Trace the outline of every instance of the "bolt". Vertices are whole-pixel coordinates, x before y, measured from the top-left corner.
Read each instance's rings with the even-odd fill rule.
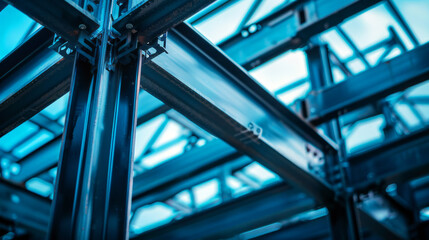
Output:
[[[249,123],[248,126],[250,130],[252,130],[254,126],[252,123]]]
[[[84,30],[87,28],[85,24],[80,24],[79,27],[79,29]]]
[[[125,25],[126,29],[130,30],[133,29],[134,26],[132,25],[134,24],[128,23]]]

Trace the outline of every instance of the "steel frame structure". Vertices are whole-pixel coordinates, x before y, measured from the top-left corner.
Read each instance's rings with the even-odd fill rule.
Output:
[[[380,146],[352,155],[346,155],[338,121],[339,116],[427,79],[427,45],[422,46],[334,86],[330,69],[331,59],[327,46],[319,45],[306,49],[310,78],[314,92],[303,102],[305,121],[280,103],[252,79],[245,69],[252,69],[285,51],[306,45],[312,37],[358,12],[381,2],[369,0],[325,1],[296,1],[257,23],[258,30],[244,38],[241,33],[220,44],[224,54],[183,21],[214,1],[209,0],[141,1],[133,7],[131,1],[100,1],[40,0],[36,1],[4,0],[0,5],[1,9],[10,4],[45,26],[0,62],[0,136],[4,135],[71,90],[64,133],[28,157],[22,165],[23,172],[10,179],[20,183],[56,165],[56,156],[60,155],[54,198],[52,202],[29,192],[20,186],[1,179],[0,186],[2,196],[0,216],[7,228],[13,225],[17,234],[24,237],[58,239],[192,239],[211,239],[230,238],[267,225],[289,219],[299,213],[327,207],[328,216],[280,225],[279,231],[260,236],[256,239],[276,239],[280,236],[296,236],[302,233],[302,225],[315,229],[314,236],[323,239],[423,239],[428,236],[427,224],[419,220],[416,206],[428,206],[425,184],[412,186],[392,198],[383,188],[392,183],[407,187],[412,179],[428,175],[428,128],[404,136],[390,139]],[[167,199],[177,192],[217,175],[226,164],[232,172],[247,165],[254,159],[280,176],[283,181],[245,196],[229,200],[219,205],[136,236],[129,236],[130,211],[159,199]],[[137,125],[173,108],[201,127],[221,139],[212,141],[202,148],[197,148],[133,179],[132,174],[135,129]],[[152,100],[139,97],[140,87],[161,100],[142,111],[136,106]],[[29,70],[48,60],[42,74],[32,74]],[[375,211],[388,211],[393,217],[381,220]],[[319,134],[310,123],[326,129],[328,137]],[[311,12],[315,9],[325,9],[316,18]],[[61,153],[51,151],[61,144]],[[367,86],[377,84],[377,88],[368,90]],[[322,170],[313,170],[322,162]],[[287,25],[290,31],[280,31]],[[412,198],[414,205],[404,200]],[[54,57],[56,51],[62,57]]]

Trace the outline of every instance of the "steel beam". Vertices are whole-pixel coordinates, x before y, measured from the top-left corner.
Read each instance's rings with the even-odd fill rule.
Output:
[[[384,239],[401,240],[409,239],[408,232],[407,221],[394,207],[390,205],[382,198],[378,196],[373,196],[368,199],[363,201],[357,206],[357,210],[358,216],[363,227],[365,227],[371,230],[376,234]]]
[[[142,43],[146,43],[165,32],[170,28],[180,23],[188,18],[214,1],[215,0],[177,0],[173,1],[163,0],[152,1],[148,0],[143,0],[127,12],[114,21],[113,26],[116,30],[123,34],[131,30],[134,30],[138,32],[140,37],[139,41]]]
[[[58,58],[53,51],[47,49],[35,58],[33,58],[27,63],[12,73],[0,83],[0,92],[2,93],[0,99],[0,136],[2,136],[32,117],[69,91],[70,82],[70,72],[67,70],[71,69],[73,62],[71,58],[64,58],[59,60],[47,61],[46,57]]]
[[[308,98],[310,116],[308,120],[315,124],[319,124],[330,119],[371,103],[382,98],[428,79],[429,77],[429,63],[428,59],[429,53],[429,43],[409,51],[393,59],[383,63],[373,68],[361,73],[333,86],[314,93],[310,94]]]
[[[281,183],[230,201],[218,206],[203,211],[177,221],[147,232],[131,239],[223,239],[256,228],[287,218],[304,211],[316,208],[317,206],[314,201],[305,194],[289,187]]]
[[[41,0],[33,1],[11,0],[2,0],[5,2],[13,6],[45,27],[54,32],[73,44],[77,43],[81,32],[84,31],[90,34],[97,30],[99,26],[98,22],[90,13],[83,9],[73,2],[69,0]]]
[[[49,239],[87,239],[91,238],[116,239],[128,239],[129,212],[131,204],[132,169],[134,146],[134,134],[137,118],[137,100],[140,87],[140,73],[142,61],[142,50],[136,50],[130,57],[135,56],[130,64],[123,65],[118,62],[114,71],[108,72],[106,58],[109,33],[109,28],[105,27],[102,39],[102,43],[97,49],[98,53],[97,70],[92,72],[93,66],[84,59],[80,54],[76,55],[73,78],[73,82],[67,114],[66,127],[58,171],[56,188],[53,205],[53,211],[49,234]],[[103,3],[106,11],[110,13],[113,1]],[[110,26],[110,16],[106,14],[104,26]]]
[[[12,72],[16,68],[29,59],[46,48],[51,44],[52,44],[53,40],[55,34],[46,28],[41,28],[32,35],[24,42],[23,42],[11,52],[0,61],[0,79],[3,79],[7,73]]]
[[[144,66],[142,72],[142,83],[144,88],[155,96],[174,108],[209,132],[219,137],[267,167],[321,201],[326,202],[333,201],[334,193],[327,183],[308,170],[308,147],[312,146],[327,152],[331,151],[335,152],[335,148],[308,125],[280,103],[255,82],[247,73],[215,48],[185,23],[175,28],[169,35],[167,50],[169,54],[162,54]]]
[[[328,206],[329,216],[331,226],[332,238],[337,240],[342,239],[346,240],[347,239],[356,240],[361,239],[357,222],[355,211],[355,202],[352,193],[345,192],[343,204],[335,204]],[[331,71],[331,67],[328,46],[324,44],[320,46],[314,46],[306,50],[308,70],[313,92],[316,92],[323,88],[333,84],[333,79]],[[326,172],[330,176],[332,183],[343,186],[336,191],[341,191],[347,188],[346,173],[340,166],[345,159],[343,149],[341,149],[338,154],[327,159]],[[335,119],[330,122],[324,124],[320,127],[325,130],[326,134],[337,142],[341,142],[342,136],[340,126],[338,123],[338,119]]]
[[[385,142],[381,146],[377,146],[371,149],[349,156],[348,158],[350,173],[350,183],[354,188],[363,189],[367,188],[375,184],[386,184],[406,181],[429,174],[429,161],[427,157],[429,153],[429,129],[426,128],[394,140]]]
[[[0,136],[2,136],[25,121],[29,119],[67,92],[69,88],[69,78],[73,63],[71,56],[63,58],[51,50],[47,48],[53,41],[54,34],[44,27],[30,37],[30,39],[23,43],[13,51],[0,62]]]
[[[296,1],[286,6],[277,12],[254,24],[258,29],[254,34],[245,29],[242,30],[247,32],[246,36],[240,32],[218,46],[235,61],[247,69],[252,69],[290,49],[300,48],[306,44],[310,38],[338,24],[357,13],[382,1],[380,0],[344,0],[340,1],[334,0],[322,0],[310,1]]]

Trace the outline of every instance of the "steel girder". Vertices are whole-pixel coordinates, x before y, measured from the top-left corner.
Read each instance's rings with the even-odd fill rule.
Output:
[[[388,141],[371,149],[349,156],[348,161],[350,165],[350,177],[349,181],[354,188],[361,189],[368,188],[376,184],[388,184],[398,182],[402,182],[421,177],[429,173],[429,160],[427,157],[429,153],[429,129],[426,128],[394,140]]]
[[[311,93],[308,97],[309,121],[315,124],[319,124],[335,117],[364,106],[391,94],[426,80],[429,79],[429,44],[425,44],[377,66],[361,73],[331,87],[328,87],[320,91]]]
[[[217,64],[217,67],[221,68],[221,69],[226,67],[224,66],[218,66],[223,64],[221,64],[220,65],[218,61],[215,65]],[[229,71],[224,71],[229,73],[226,74],[231,75],[233,75],[234,77],[235,73],[231,73],[231,71],[227,72]],[[156,63],[149,66],[151,66],[151,68],[155,67]],[[164,74],[168,71],[164,71],[164,73],[163,71],[164,75],[166,75],[168,74]],[[156,73],[158,73],[162,72],[159,68],[158,70],[161,71]],[[223,57],[220,57],[221,61],[223,61],[222,58]],[[156,74],[153,75],[149,77],[152,77],[156,75]],[[258,96],[259,94],[258,93],[254,94]],[[247,147],[245,146],[244,145],[242,149]],[[189,41],[189,40],[188,38],[185,42]],[[199,46],[202,46],[198,44],[196,44]],[[252,89],[253,92],[255,89]],[[170,77],[172,76],[168,76],[166,77]],[[235,137],[237,136],[233,136],[233,138]],[[321,198],[322,200],[325,198]],[[212,53],[211,58],[213,55]],[[215,54],[214,54],[215,56],[217,55]],[[159,91],[159,89],[156,90]],[[207,50],[206,48],[205,50]],[[232,72],[234,72],[233,70]],[[242,126],[244,126],[243,124]],[[244,150],[246,150],[245,148]],[[185,35],[186,35],[186,34],[185,33]],[[177,37],[177,36],[176,35],[176,37]],[[185,38],[186,40],[186,37]],[[174,44],[174,41],[173,42]],[[194,43],[195,43],[195,42],[194,41]],[[209,50],[209,52],[210,52],[210,51]],[[209,55],[210,55],[210,54],[209,53]],[[171,69],[170,68],[170,70],[171,70]],[[223,71],[223,70],[222,69],[222,71]],[[150,71],[149,70],[149,72],[150,72]],[[159,75],[158,74],[158,76],[159,76]],[[256,90],[256,92],[257,92],[257,91]],[[186,92],[185,93],[186,95]],[[265,101],[265,100],[264,99],[264,101]],[[206,104],[206,106],[207,106],[207,105]],[[186,109],[185,108],[185,110],[186,110]],[[194,119],[195,119],[195,118],[194,117]],[[201,121],[201,120],[200,119],[200,121]],[[292,120],[292,122],[293,122],[293,121]],[[296,123],[296,122],[295,121],[295,123]],[[299,125],[299,122],[298,123]],[[311,134],[310,133],[310,135],[311,135]],[[307,137],[308,137],[308,136],[307,135]],[[310,137],[311,139],[311,136]],[[314,136],[313,135],[313,137],[314,137]],[[232,140],[231,139],[231,141],[232,141]],[[311,178],[310,177],[310,179],[311,179]]]
[[[65,94],[69,89],[70,73],[73,63],[72,57],[62,57],[53,50],[48,49],[53,40],[54,34],[45,28],[39,30],[7,56],[0,63],[0,137],[32,117],[57,99]]]
[[[304,1],[296,1],[287,5],[282,9],[277,12],[254,24],[258,29],[254,32],[250,32],[247,28],[238,33],[218,46],[229,55],[233,60],[249,70],[283,53],[287,50],[301,47],[308,43],[308,39],[340,23],[344,20],[363,10],[381,2],[381,0],[322,0],[310,1],[306,0]],[[244,36],[243,31],[247,33]]]
[[[127,12],[114,21],[113,26],[116,30],[123,34],[131,30],[139,32],[140,37],[139,41],[143,43],[149,42],[166,31],[170,28],[185,20],[190,16],[212,3],[215,0],[177,0],[173,1],[163,0],[152,1],[148,0],[142,0],[133,7]]]
[[[167,50],[169,54],[163,54],[143,66],[142,73],[142,85],[149,92],[177,110],[199,125],[261,163],[281,176],[310,194],[321,202],[331,202],[334,198],[334,192],[326,182],[308,170],[308,149],[314,147],[320,149],[321,154],[336,151],[330,143],[318,134],[308,125],[276,100],[253,80],[247,73],[195,32],[186,23],[178,26],[169,34]]]

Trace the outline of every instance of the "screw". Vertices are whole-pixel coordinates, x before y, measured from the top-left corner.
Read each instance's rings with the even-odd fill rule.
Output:
[[[249,123],[248,126],[250,130],[253,130],[254,125],[251,123]]]
[[[126,29],[130,30],[133,29],[134,26],[132,25],[134,24],[128,23],[125,25]]]
[[[79,27],[79,29],[84,30],[87,28],[85,24],[80,24]]]

